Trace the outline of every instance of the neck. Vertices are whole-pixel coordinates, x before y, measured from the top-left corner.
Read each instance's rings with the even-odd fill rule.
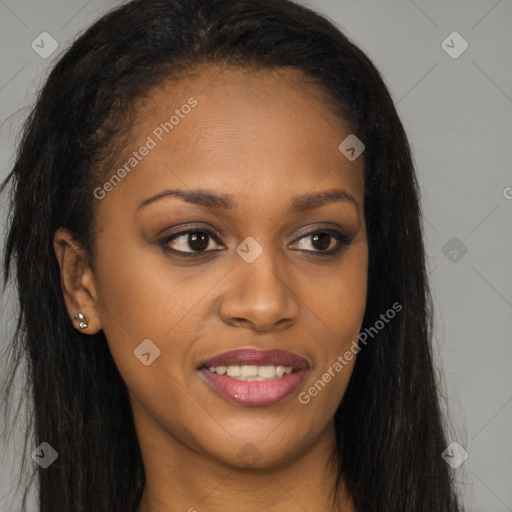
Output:
[[[294,459],[276,467],[260,469],[240,468],[212,458],[207,455],[190,449],[172,438],[154,423],[137,429],[145,469],[146,483],[137,512],[163,512],[186,511],[191,512],[236,510],[240,512],[251,512],[263,510],[271,512],[293,511],[302,512],[355,512],[344,486],[340,492],[340,504],[333,504],[332,491],[335,485],[337,469],[332,460],[332,454],[335,448],[334,422],[330,422],[314,444]]]

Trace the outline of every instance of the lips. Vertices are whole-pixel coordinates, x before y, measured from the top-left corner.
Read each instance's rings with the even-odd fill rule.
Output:
[[[282,350],[265,350],[241,349],[223,353],[204,362],[201,366],[206,368],[222,366],[245,365],[251,365],[262,366],[269,365],[291,367],[295,370],[305,369],[309,366],[306,359],[296,354]]]
[[[309,368],[309,364],[306,359],[296,354],[282,350],[264,350],[242,349],[223,353],[204,362],[198,369],[201,375],[213,390],[232,402],[249,407],[258,407],[269,406],[281,402],[300,386]],[[274,368],[276,375],[271,378],[247,377],[251,380],[243,380],[244,370],[265,369]],[[226,370],[236,378],[225,374]]]

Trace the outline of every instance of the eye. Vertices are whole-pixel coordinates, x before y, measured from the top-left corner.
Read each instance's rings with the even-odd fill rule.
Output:
[[[207,252],[211,252],[214,250],[224,249],[225,247],[221,245],[212,248],[215,244],[216,236],[211,232],[205,229],[199,229],[190,229],[186,231],[182,231],[164,239],[160,243],[165,249],[170,251],[180,253],[185,256],[195,256]]]
[[[207,229],[202,229],[195,227],[174,234],[163,239],[159,243],[166,251],[178,254],[180,256],[191,257],[198,256],[218,250],[227,249],[219,241],[218,235]],[[294,250],[299,250],[321,256],[325,256],[334,255],[344,247],[350,245],[353,236],[347,234],[339,231],[327,229],[317,229],[301,236],[290,246]]]
[[[341,232],[333,230],[324,229],[313,231],[300,237],[294,244],[296,249],[302,250],[308,252],[318,253],[318,255],[332,255],[338,252],[344,246],[348,246],[352,240],[351,236]]]

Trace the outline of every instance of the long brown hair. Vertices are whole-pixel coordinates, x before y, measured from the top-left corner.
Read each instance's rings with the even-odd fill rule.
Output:
[[[359,511],[400,512],[454,512],[459,510],[448,467],[440,456],[446,445],[431,352],[432,308],[426,273],[417,182],[406,135],[383,79],[365,54],[326,18],[289,0],[134,0],[105,15],[75,41],[53,68],[27,121],[14,167],[1,188],[11,185],[11,214],[4,261],[4,279],[14,279],[20,303],[17,329],[11,343],[11,363],[7,389],[11,389],[17,369],[25,360],[29,374],[29,395],[33,402],[36,443],[44,441],[57,448],[60,456],[48,470],[38,469],[40,510],[46,512],[136,511],[144,485],[144,470],[125,385],[112,358],[102,330],[92,339],[71,327],[60,289],[59,268],[53,251],[53,236],[58,227],[66,227],[89,252],[94,248],[93,183],[106,155],[115,152],[129,125],[126,118],[135,100],[157,84],[205,61],[259,69],[295,68],[302,71],[324,88],[338,114],[350,122],[353,131],[365,144],[365,216],[369,245],[368,297],[363,329],[371,326],[395,301],[404,307],[395,320],[386,324],[358,356],[351,380],[336,415],[338,483],[345,479]]]

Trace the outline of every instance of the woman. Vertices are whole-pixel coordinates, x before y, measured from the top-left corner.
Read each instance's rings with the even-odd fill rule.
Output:
[[[20,312],[10,384],[20,361],[28,360],[33,398],[40,511],[298,510],[319,511],[459,511],[448,467],[440,455],[446,447],[431,351],[431,305],[425,269],[418,190],[407,139],[389,94],[379,74],[367,57],[324,17],[286,0],[134,0],[104,16],[79,38],[54,67],[28,120],[15,166],[5,182],[12,187],[12,215],[4,263],[5,280],[12,275],[19,289]]]

